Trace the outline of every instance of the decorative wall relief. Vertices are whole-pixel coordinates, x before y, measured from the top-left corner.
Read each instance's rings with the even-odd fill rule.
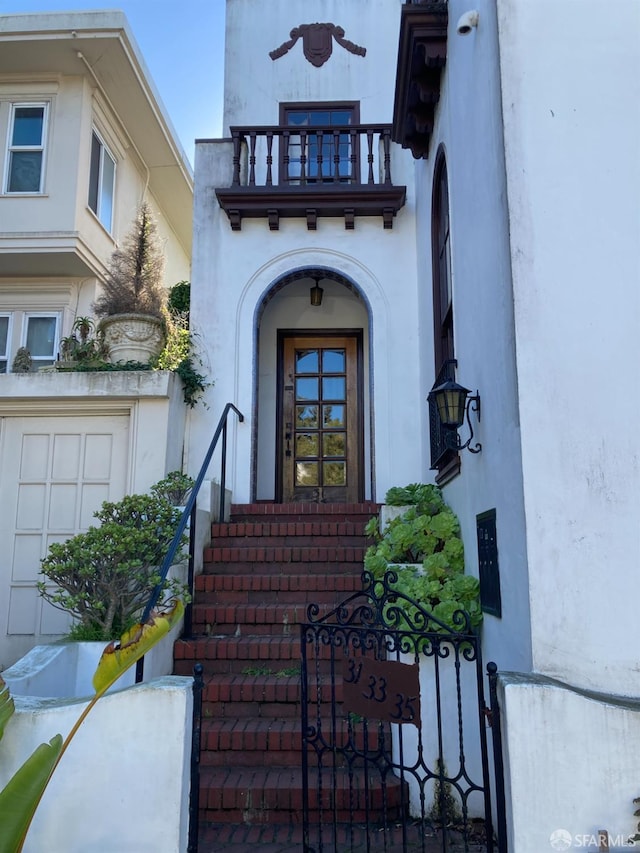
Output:
[[[270,52],[269,55],[273,61],[283,56],[293,47],[301,37],[303,41],[303,52],[306,59],[316,67],[321,67],[332,55],[333,39],[341,46],[353,54],[362,56],[366,56],[366,48],[359,46],[344,38],[345,33],[343,28],[332,23],[314,23],[301,25],[291,30],[289,40],[276,49]]]

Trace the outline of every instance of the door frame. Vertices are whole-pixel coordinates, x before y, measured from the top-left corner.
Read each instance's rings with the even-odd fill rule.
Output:
[[[358,472],[357,485],[358,503],[364,499],[364,396],[363,373],[363,330],[359,328],[324,328],[320,329],[277,329],[276,413],[275,482],[275,503],[282,503],[284,490],[283,475],[284,460],[283,455],[283,444],[281,440],[284,414],[283,409],[284,341],[288,338],[333,338],[337,337],[354,338],[356,343],[356,383],[357,405],[356,440],[358,457]]]

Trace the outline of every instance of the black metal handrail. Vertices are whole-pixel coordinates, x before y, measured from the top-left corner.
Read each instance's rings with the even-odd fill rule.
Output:
[[[239,422],[244,422],[244,416],[234,404],[228,402],[224,409],[195,482],[183,511],[174,536],[160,569],[160,578],[147,603],[141,619],[142,625],[147,621],[151,612],[158,602],[166,577],[178,551],[187,523],[190,523],[189,561],[187,582],[190,594],[193,597],[196,500],[219,440],[222,435],[219,518],[220,522],[224,519],[225,503],[227,430],[228,413],[233,410],[238,417]],[[185,609],[184,635],[191,636],[191,602]],[[143,674],[140,665],[136,672],[136,682],[139,674]],[[143,659],[137,663],[142,664]]]

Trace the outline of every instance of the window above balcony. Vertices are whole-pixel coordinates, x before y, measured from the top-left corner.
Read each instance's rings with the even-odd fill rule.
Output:
[[[233,151],[233,178],[231,187],[215,189],[218,201],[227,214],[233,230],[241,230],[243,218],[267,218],[270,230],[278,230],[281,218],[304,218],[309,230],[315,230],[319,217],[339,217],[344,219],[345,228],[353,230],[357,216],[379,216],[385,228],[391,228],[396,214],[405,202],[406,187],[393,185],[391,174],[391,125],[360,124],[358,103],[323,103],[319,104],[281,104],[280,126],[232,127]]]
[[[393,141],[410,150],[415,158],[424,158],[428,156],[430,139],[433,130],[435,110],[440,96],[441,74],[446,62],[447,46],[447,3],[430,0],[413,0],[402,5],[392,137]]]

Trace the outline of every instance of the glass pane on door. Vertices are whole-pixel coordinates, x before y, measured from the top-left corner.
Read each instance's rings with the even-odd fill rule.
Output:
[[[294,357],[295,416],[293,442],[294,456],[294,477],[296,486],[321,485],[346,485],[347,481],[346,362],[346,350],[320,347],[314,349],[296,350]]]

